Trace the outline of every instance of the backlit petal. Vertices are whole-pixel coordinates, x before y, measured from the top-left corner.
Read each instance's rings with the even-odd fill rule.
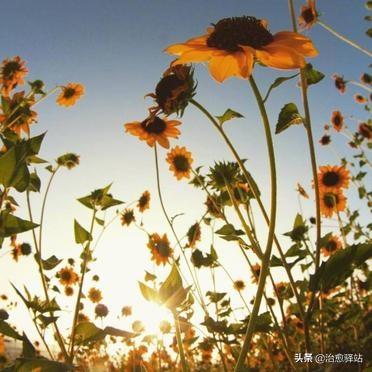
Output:
[[[266,46],[261,50],[256,50],[256,56],[259,61],[266,65],[274,68],[283,69],[290,69],[301,68],[305,66],[306,64],[304,57],[300,54],[295,51],[295,49],[284,47],[286,46],[276,46],[271,44]]]

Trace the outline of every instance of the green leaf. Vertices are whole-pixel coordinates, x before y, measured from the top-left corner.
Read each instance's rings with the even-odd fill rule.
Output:
[[[48,271],[53,269],[63,261],[63,259],[59,259],[54,255],[53,255],[48,258],[49,259],[43,260],[42,261],[42,265],[44,270]]]
[[[244,232],[241,230],[236,230],[234,226],[231,224],[225,224],[223,227],[216,231],[216,234],[220,235],[221,238],[228,241],[238,240],[240,239],[239,236],[244,235]]]
[[[43,358],[40,357],[36,358],[23,358],[17,359],[15,367],[16,372],[28,372],[40,369],[43,372],[69,372],[74,370],[73,367],[66,364],[53,361]]]
[[[212,303],[216,303],[220,301],[225,297],[227,293],[221,292],[215,292],[207,291],[206,296],[209,297],[209,298]]]
[[[145,281],[153,281],[157,278],[156,275],[153,274],[147,271],[144,272],[146,272],[145,277]]]
[[[89,342],[96,341],[103,339],[105,336],[105,334],[102,329],[97,327],[94,323],[90,322],[82,322],[77,325],[76,330],[76,334],[77,344],[85,344]]]
[[[100,226],[104,226],[104,223],[105,221],[96,217],[95,216],[95,220]]]
[[[263,100],[265,103],[268,98],[272,90],[279,86],[283,83],[294,78],[298,76],[298,73],[287,77],[280,77],[276,79],[275,80],[270,86],[266,94],[264,99]]]
[[[91,241],[92,239],[92,237],[90,233],[86,230],[78,223],[76,219],[74,220],[74,224],[75,242],[78,244],[83,244],[87,241]]]
[[[153,289],[149,287],[141,282],[139,282],[140,289],[143,296],[147,301],[156,302],[158,302],[158,293]]]
[[[303,123],[303,119],[300,115],[298,111],[297,106],[293,103],[287,103],[281,110],[276,127],[276,132],[274,133],[278,134],[282,132],[291,126],[291,125]]]
[[[312,68],[314,67],[310,63],[305,66],[304,71],[307,83],[307,85],[312,85],[316,84],[322,80],[325,76],[323,73]]]
[[[40,192],[41,184],[40,178],[38,176],[36,172],[36,171],[32,173],[31,173],[29,178],[28,189],[29,191],[34,192]]]
[[[315,291],[320,289],[325,290],[331,289],[343,283],[353,272],[357,268],[369,259],[372,258],[372,244],[364,243],[361,244],[353,245],[337,251],[325,262],[323,262],[318,271],[310,277],[310,290]]]
[[[35,357],[36,353],[36,351],[34,347],[30,341],[27,337],[25,333],[23,333],[22,352],[22,357],[28,358],[32,358]]]
[[[105,334],[106,335],[117,337],[121,337],[127,339],[135,337],[138,334],[131,332],[130,332],[112,327],[105,327],[103,331]]]
[[[58,320],[58,316],[46,316],[42,314],[40,314],[37,318],[40,320],[43,326],[43,328],[45,328],[52,323],[53,323]]]
[[[23,340],[23,336],[22,336],[13,329],[8,323],[3,320],[0,320],[0,334],[2,334],[8,337],[19,340]]]
[[[4,211],[0,213],[0,237],[8,237],[12,235],[20,234],[21,233],[35,228],[40,225],[34,223],[30,221],[24,220]]]
[[[241,118],[245,117],[241,114],[231,109],[227,109],[224,113],[224,114],[220,116],[216,116],[216,117],[218,120],[220,125],[222,126],[225,122],[230,120],[234,118]]]

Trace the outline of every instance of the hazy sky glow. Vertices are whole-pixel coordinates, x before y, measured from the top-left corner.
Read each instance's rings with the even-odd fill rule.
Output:
[[[3,15],[0,29],[1,59],[19,54],[27,63],[31,80],[41,78],[49,88],[61,83],[80,82],[86,86],[86,95],[74,108],[66,109],[56,106],[52,97],[38,107],[39,123],[31,127],[33,135],[48,131],[41,153],[42,157],[51,160],[70,150],[81,155],[81,165],[72,171],[62,170],[55,179],[47,206],[44,246],[45,256],[78,257],[80,248],[73,241],[73,218],[85,226],[89,225],[90,213],[76,199],[112,182],[113,196],[128,203],[137,199],[144,190],[152,192],[151,209],[144,214],[144,226],[151,232],[170,233],[162,214],[157,197],[153,150],[136,138],[124,133],[123,123],[144,119],[151,101],[142,97],[151,92],[172,58],[161,51],[168,45],[202,34],[208,25],[222,18],[246,14],[267,19],[272,32],[291,29],[286,0],[218,0],[86,1],[12,0],[1,5]],[[153,271],[145,235],[134,227],[122,228],[117,220],[105,233],[96,252],[97,262],[92,265],[92,272],[102,277],[97,286],[105,292],[103,302],[111,309],[107,324],[128,328],[130,323],[116,319],[123,305],[133,305],[136,318],[144,318],[154,310],[141,296],[136,282],[143,279],[144,270]],[[245,80],[232,79],[221,85],[212,80],[205,67],[198,65],[195,70],[198,86],[196,98],[218,116],[229,107],[243,114],[244,118],[226,124],[227,131],[242,157],[247,158],[247,166],[258,181],[267,207],[269,184],[268,163],[263,130],[249,86]],[[349,79],[359,80],[354,71],[363,71],[370,61],[363,55],[335,38],[318,26],[309,33],[320,53],[318,58],[311,61],[316,68],[326,74],[326,78],[310,92],[315,140],[319,139],[334,109],[342,107],[345,117],[352,116],[365,120],[363,109],[353,102],[352,95],[360,90],[350,87],[349,94],[341,96],[335,89],[330,75],[337,72]],[[311,193],[311,179],[306,137],[303,127],[296,127],[274,138],[277,158],[279,198],[277,235],[290,230],[298,208],[295,188],[297,180]],[[182,119],[181,138],[171,144],[185,145],[193,154],[195,165],[210,166],[215,160],[232,159],[222,141],[210,125],[195,109],[189,107]],[[185,213],[177,219],[176,228],[181,236],[203,214],[205,195],[184,182],[177,182],[164,162],[166,151],[160,150],[162,184],[166,205],[170,215]],[[322,19],[361,44],[367,45],[364,1],[321,1]],[[36,292],[40,286],[32,257],[14,263],[9,256],[1,257],[8,247],[4,246],[0,253],[0,293],[11,295],[9,280],[21,287],[25,282],[31,291]],[[217,239],[215,245],[221,260],[236,278],[250,283],[246,266],[235,245]],[[273,93],[267,105],[273,129],[278,113],[284,104],[293,101],[301,108],[300,93],[293,80]],[[257,67],[254,75],[263,92],[277,76],[287,76],[292,73]],[[317,147],[319,164],[335,164],[339,161],[331,149]],[[30,329],[23,305],[11,314],[11,322],[22,318],[26,329]],[[333,136],[333,143],[338,152],[345,154],[345,138]],[[218,272],[218,291],[231,290],[231,284]],[[209,250],[211,233],[206,227],[200,249]],[[209,272],[201,274],[202,289],[211,290]],[[266,230],[258,216],[257,220],[261,243],[266,242]],[[305,217],[313,216],[313,205],[310,201],[303,204]],[[36,217],[41,198],[33,195]],[[41,167],[39,172],[45,186],[47,173]],[[357,122],[348,118],[347,123],[354,130]],[[347,195],[351,201],[357,201],[356,195],[352,192]],[[168,269],[156,268],[157,273],[164,275]],[[24,234],[21,239],[31,242],[30,235]],[[239,298],[233,294],[233,301],[240,307]],[[18,214],[27,217],[26,210],[22,208]],[[245,294],[253,294],[253,288],[248,287]],[[353,12],[352,23],[346,19]],[[26,205],[22,195],[18,202]],[[287,247],[290,241],[283,239]]]

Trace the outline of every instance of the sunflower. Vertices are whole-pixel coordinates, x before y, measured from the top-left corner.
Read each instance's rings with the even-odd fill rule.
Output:
[[[337,132],[340,132],[342,129],[344,125],[344,118],[340,111],[334,111],[332,114],[331,118],[331,122],[334,128]]]
[[[127,317],[131,315],[132,315],[132,307],[130,306],[124,306],[121,311],[122,315],[122,316],[126,316]]]
[[[89,289],[88,295],[89,300],[94,303],[98,303],[103,299],[101,291],[98,289],[93,287]]]
[[[178,181],[184,178],[190,178],[191,169],[191,165],[193,162],[192,154],[184,147],[176,146],[168,152],[166,160],[170,165],[169,170],[173,171],[174,174]]]
[[[125,209],[121,215],[120,220],[121,218],[121,223],[123,226],[125,225],[129,226],[131,223],[135,221],[134,210],[132,209]]]
[[[205,204],[207,208],[207,212],[212,216],[216,218],[223,218],[223,213],[221,212],[223,207],[219,202],[218,200],[218,196],[215,194],[207,196],[207,198]]]
[[[127,123],[124,125],[125,131],[135,136],[138,136],[140,140],[145,141],[152,148],[157,141],[162,147],[169,149],[169,142],[168,138],[175,138],[177,139],[180,133],[179,128],[175,128],[181,124],[181,121],[173,120],[168,120],[165,116],[163,119],[157,116],[151,116],[141,122],[136,121],[134,122]]]
[[[234,289],[238,291],[239,292],[245,289],[246,286],[243,280],[237,280],[235,281],[234,281],[233,285]]]
[[[194,248],[196,243],[196,242],[201,240],[201,232],[200,225],[197,221],[196,223],[192,225],[189,229],[187,233],[188,243],[188,247]]]
[[[149,240],[147,246],[150,250],[152,254],[152,260],[155,261],[156,265],[160,265],[161,264],[165,265],[173,254],[173,250],[171,249],[170,244],[166,234],[161,237],[156,233],[150,235]]]
[[[80,156],[74,153],[67,153],[63,155],[59,157],[58,157],[56,161],[58,165],[65,167],[69,170],[70,170],[79,165],[80,163]]]
[[[0,84],[2,85],[1,89],[1,93],[4,97],[8,97],[11,91],[18,85],[24,84],[24,78],[28,71],[25,66],[25,62],[18,56],[11,59],[5,59],[2,63],[0,69]]]
[[[363,73],[360,78],[361,82],[367,85],[371,85],[372,83],[372,75],[371,75],[367,73]]]
[[[314,57],[318,54],[310,39],[297,33],[287,31],[279,32],[274,35],[267,29],[267,22],[248,16],[240,16],[242,17],[224,18],[207,29],[207,34],[191,39],[183,43],[171,45],[165,51],[170,54],[179,56],[171,65],[185,64],[193,62],[207,62],[209,66],[209,72],[219,83],[230,77],[234,76],[246,79],[251,75],[255,60],[269,67],[284,69],[295,69],[306,65],[304,57]]]
[[[320,197],[320,208],[321,212],[324,217],[332,217],[333,214],[345,210],[346,206],[346,198],[343,193],[341,189],[337,189],[333,191],[325,191],[321,190]]]
[[[319,143],[323,146],[325,146],[331,143],[331,139],[330,135],[326,134],[325,134],[320,138]]]
[[[337,236],[333,235],[331,235],[331,236],[325,244],[321,247],[321,251],[325,257],[329,256],[333,254],[338,250],[342,248],[342,244],[340,240]]]
[[[359,104],[363,104],[367,102],[368,101],[366,97],[361,94],[355,94],[354,97],[355,102]]]
[[[347,81],[344,80],[343,76],[337,75],[339,74],[335,74],[331,77],[333,78],[335,82],[335,86],[338,91],[343,94],[346,90],[346,87]]]
[[[307,5],[302,6],[300,15],[298,21],[300,28],[305,29],[309,29],[317,22],[318,14],[315,8],[315,0],[307,0]]]
[[[70,286],[74,284],[78,281],[79,277],[78,276],[71,267],[64,267],[66,268],[62,268],[58,273],[59,280],[62,285],[66,286]]]
[[[319,187],[325,191],[336,191],[341,188],[348,188],[350,179],[350,174],[348,170],[343,166],[334,166],[328,165],[326,166],[320,166],[318,176]]]
[[[108,315],[109,311],[106,305],[102,304],[97,304],[95,308],[95,311],[96,317],[104,318],[105,317]]]
[[[72,296],[74,294],[74,290],[73,287],[67,286],[66,286],[64,291],[66,296]]]
[[[137,206],[138,207],[140,212],[142,213],[147,209],[149,209],[150,203],[150,195],[149,191],[145,190],[141,196],[138,201]]]
[[[369,123],[360,123],[358,127],[358,133],[364,138],[368,140],[371,140],[372,138],[372,125]]]
[[[85,89],[83,85],[78,83],[69,83],[65,86],[61,86],[61,92],[57,98],[56,101],[59,105],[67,107],[73,106],[84,94],[85,93]]]

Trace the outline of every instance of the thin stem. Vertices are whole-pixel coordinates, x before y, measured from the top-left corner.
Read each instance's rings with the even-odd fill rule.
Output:
[[[355,42],[342,35],[334,29],[320,20],[318,18],[317,23],[318,24],[335,36],[341,40],[352,46],[357,49],[364,53],[370,57],[372,57],[372,53],[368,50]]]
[[[357,81],[352,80],[348,80],[347,83],[350,84],[357,86],[363,89],[364,89],[370,93],[372,92],[372,89],[369,87]]]
[[[277,191],[275,158],[273,142],[271,132],[270,125],[263,100],[260,92],[252,75],[249,80],[259,108],[265,131],[270,168],[271,192],[271,207],[269,229],[267,242],[262,261],[260,274],[258,282],[258,286],[251,315],[249,321],[243,344],[235,369],[236,372],[242,372],[244,369],[244,362],[250,347],[255,325],[264,291],[266,280],[269,270],[270,260],[274,237],[276,218]]]
[[[189,372],[189,369],[186,360],[183,346],[180,328],[178,316],[175,310],[173,313],[173,314],[175,326],[177,343],[178,345],[179,353],[181,361],[182,369],[183,372]]]

